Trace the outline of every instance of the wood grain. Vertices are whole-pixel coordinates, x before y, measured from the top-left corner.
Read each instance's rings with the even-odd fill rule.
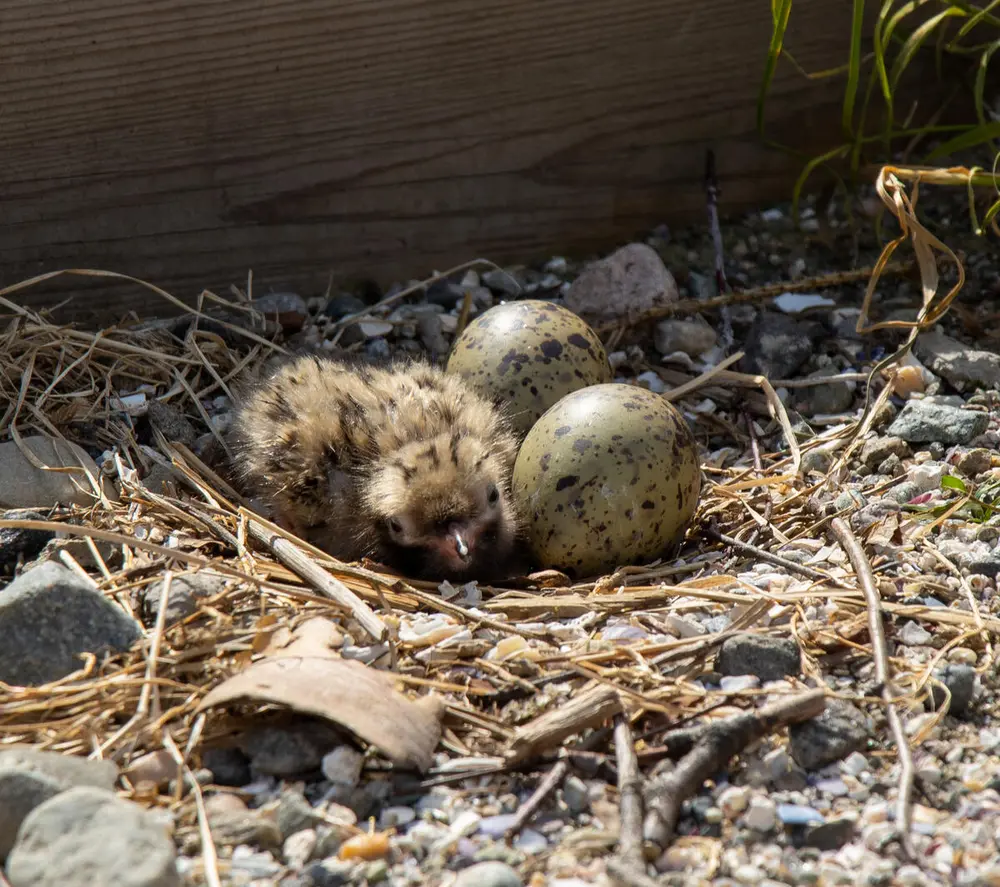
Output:
[[[768,5],[740,0],[616,0],[511,0],[489,4],[464,0],[214,0],[65,0],[57,4],[8,0],[0,6],[0,74],[5,85],[0,144],[3,223],[0,227],[0,284],[63,267],[95,267],[137,275],[189,300],[205,287],[223,292],[253,271],[257,290],[292,285],[307,295],[322,289],[328,277],[365,275],[382,281],[418,276],[481,255],[500,262],[606,249],[657,224],[704,217],[702,182],[705,147],[716,148],[724,212],[762,200],[785,198],[800,161],[761,146],[753,130],[756,96],[770,32]],[[773,135],[822,145],[839,124],[837,83],[806,81],[783,64],[773,90],[768,124]],[[851,5],[840,0],[797,2],[789,40],[807,70],[842,62]],[[133,287],[73,281],[32,289],[15,297],[36,307],[75,294],[72,312],[168,314],[170,306]]]

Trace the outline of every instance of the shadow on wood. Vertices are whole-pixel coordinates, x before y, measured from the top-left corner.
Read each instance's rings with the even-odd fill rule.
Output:
[[[801,162],[761,145],[754,131],[755,103],[772,23],[767,5],[730,0],[643,2],[639,0],[512,0],[488,5],[466,0],[218,0],[66,0],[58,5],[10,0],[0,8],[0,63],[6,88],[0,141],[3,223],[0,239],[3,284],[63,267],[104,268],[148,279],[188,301],[205,287],[224,293],[253,269],[256,291],[292,285],[305,294],[321,291],[329,277],[370,276],[382,282],[419,276],[481,255],[499,262],[608,249],[658,223],[704,218],[703,171],[705,147],[717,150],[723,213],[786,196]],[[802,147],[827,145],[839,126],[840,81],[806,81],[781,64],[769,104],[769,131]],[[809,71],[844,62],[851,4],[830,0],[797,4],[788,41]],[[170,313],[143,289],[70,281],[18,294],[25,305],[51,305],[73,292],[72,314]]]

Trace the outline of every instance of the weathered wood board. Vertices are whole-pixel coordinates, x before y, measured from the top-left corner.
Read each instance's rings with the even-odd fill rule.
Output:
[[[508,0],[486,4],[473,0],[67,0],[55,4],[8,0],[0,5],[0,64],[4,93],[1,133],[0,285],[64,267],[101,268],[139,276],[189,301],[205,287],[222,293],[254,272],[255,288],[294,286],[305,294],[321,291],[329,277],[370,276],[382,282],[425,274],[480,255],[501,262],[608,248],[659,223],[704,218],[703,169],[706,146],[716,148],[724,211],[785,196],[801,162],[761,145],[754,131],[755,102],[770,32],[769,4],[730,0],[616,0]],[[839,81],[807,81],[782,64],[769,104],[769,132],[803,146],[829,144],[839,125]],[[798,0],[788,41],[807,70],[829,67],[844,61],[851,8],[841,0]],[[73,311],[114,316],[133,308],[144,316],[173,310],[141,287],[73,281],[19,291],[13,298],[31,306],[51,305],[74,293]]]

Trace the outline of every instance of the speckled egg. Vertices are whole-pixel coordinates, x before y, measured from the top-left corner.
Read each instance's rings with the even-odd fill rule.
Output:
[[[459,374],[508,412],[517,432],[524,435],[542,414],[564,396],[583,387],[612,381],[612,371],[601,341],[585,321],[568,309],[542,300],[512,301],[493,307],[471,322],[456,340],[447,364],[447,371]]]
[[[696,442],[682,415],[661,396],[638,386],[613,383],[587,387],[565,396],[537,421],[524,440],[516,460],[513,477],[514,494],[525,516],[527,538],[540,567],[562,569],[578,577],[597,575],[623,565],[647,562],[665,554],[673,542],[678,541],[695,513],[702,484]]]

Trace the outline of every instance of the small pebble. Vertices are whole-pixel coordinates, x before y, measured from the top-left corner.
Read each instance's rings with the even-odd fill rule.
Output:
[[[454,883],[454,887],[523,887],[520,877],[510,866],[500,862],[491,861],[479,863],[461,871]]]
[[[902,628],[899,632],[899,641],[907,646],[919,646],[926,645],[932,639],[933,635],[925,629],[918,623],[913,620],[904,624]]]
[[[742,821],[745,826],[759,832],[767,832],[775,828],[777,813],[775,803],[768,798],[760,797],[755,797],[750,800],[749,806],[743,816]]]

